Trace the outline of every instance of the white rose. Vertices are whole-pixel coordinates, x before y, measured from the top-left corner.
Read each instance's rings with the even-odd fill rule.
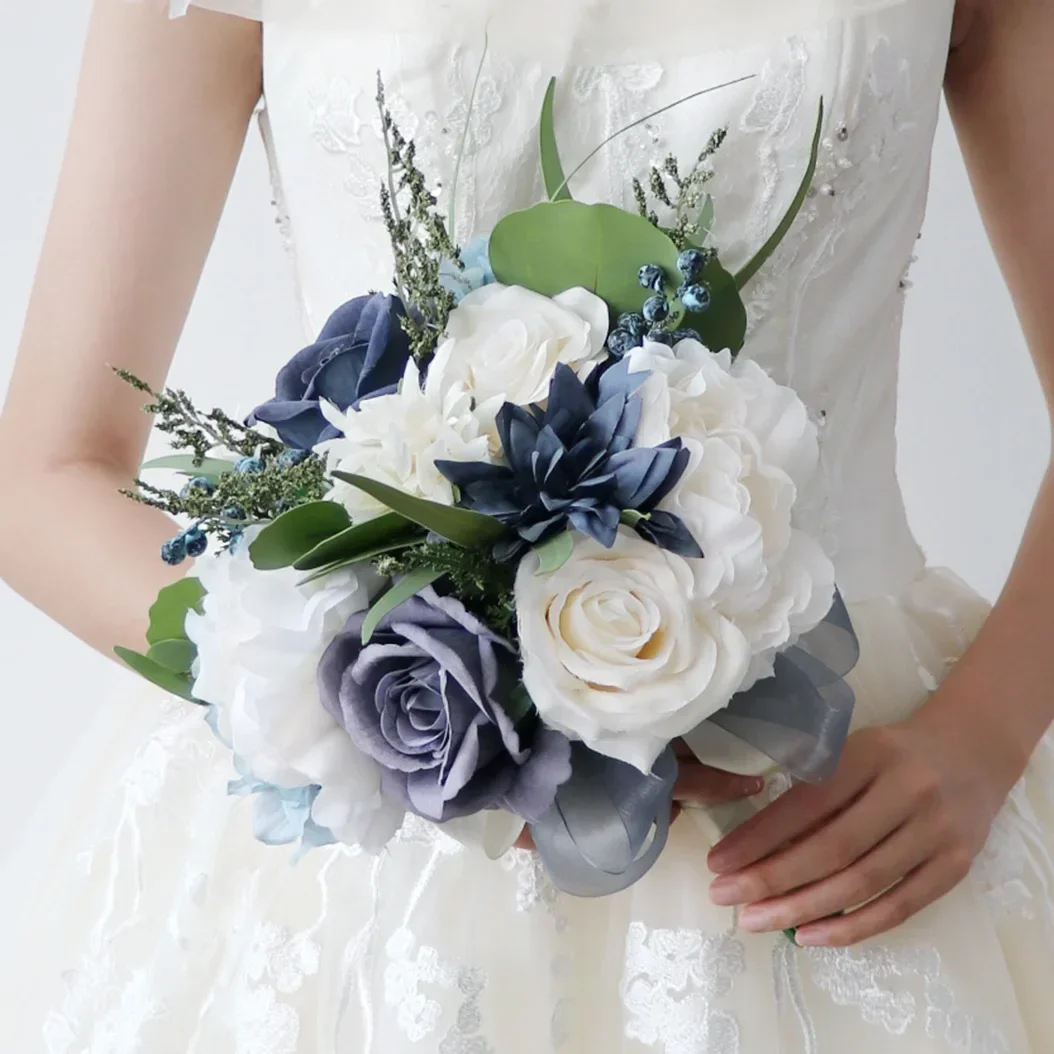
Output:
[[[446,340],[439,349],[429,372],[445,389],[453,386],[472,395],[482,427],[493,433],[493,420],[504,401],[520,405],[545,401],[556,366],[565,363],[583,378],[603,356],[608,330],[608,309],[603,300],[583,288],[573,288],[552,299],[520,287],[491,284],[469,293],[450,314]]]
[[[651,342],[627,355],[634,371],[649,371],[652,375],[643,388],[644,411],[637,439],[638,445],[656,445],[674,436],[703,439],[714,434],[748,435],[757,447],[759,461],[788,475],[796,487],[801,488],[814,474],[819,454],[816,429],[802,400],[793,389],[776,383],[757,363],[741,358],[733,361],[728,350],[713,355],[700,342],[686,339],[672,348]]]
[[[573,555],[557,572],[537,575],[538,557],[531,553],[520,563],[515,588],[526,688],[546,723],[600,752],[648,772],[670,739],[683,735],[727,704],[747,673],[751,648],[737,627],[697,595],[696,577],[689,562],[622,530],[610,551],[586,536],[576,536]]]
[[[633,370],[648,370],[651,375],[642,389],[643,411],[638,443],[658,443],[680,435],[692,455],[687,470],[662,507],[679,515],[706,553],[696,570],[700,595],[736,624],[749,640],[753,659],[743,688],[772,673],[773,656],[822,621],[834,597],[834,569],[817,542],[793,526],[799,488],[809,481],[818,460],[818,436],[803,403],[794,391],[778,384],[753,362],[732,360],[727,352],[714,356],[696,341],[684,341],[672,349],[652,343],[629,353]]]
[[[315,450],[326,458],[328,469],[363,475],[410,494],[449,506],[454,503],[453,487],[436,469],[436,460],[476,461],[489,459],[489,442],[473,412],[471,396],[455,384],[442,389],[431,375],[422,389],[418,368],[411,359],[397,392],[364,400],[357,410],[343,411],[326,403],[321,404],[324,415],[342,433],[342,437],[320,443]],[[355,523],[374,518],[387,510],[381,503],[351,485],[336,480],[330,497],[344,504]]]
[[[389,841],[403,821],[403,809],[381,796],[381,773],[375,762],[362,753],[320,703],[315,677],[322,653],[350,616],[366,608],[380,581],[368,568],[349,568],[310,584],[298,585],[301,574],[291,569],[260,573],[252,564],[246,544],[235,552],[214,554],[199,561],[196,570],[207,592],[201,614],[190,612],[186,624],[187,633],[198,649],[194,685],[196,696],[217,706],[219,734],[248,765],[255,778],[283,787],[321,786],[311,814],[317,824],[331,829],[338,840],[377,852]]]

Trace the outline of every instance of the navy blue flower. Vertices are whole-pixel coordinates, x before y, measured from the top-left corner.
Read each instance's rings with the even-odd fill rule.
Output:
[[[308,450],[324,440],[336,438],[339,433],[324,417],[320,409],[320,400],[331,402],[344,412],[368,397],[395,392],[410,357],[409,341],[400,322],[406,311],[398,298],[376,293],[355,299],[338,308],[323,328],[318,341],[298,353],[280,372],[277,379],[275,397],[254,410],[250,420],[269,424],[277,430],[283,442],[293,449]]]
[[[500,560],[513,558],[529,545],[537,545],[571,526],[610,548],[615,542],[620,522],[627,522],[650,540],[683,556],[700,557],[703,552],[679,518],[663,512],[652,525],[652,513],[682,477],[690,457],[678,438],[654,448],[633,447],[641,412],[640,388],[648,374],[631,372],[626,360],[597,367],[584,384],[567,365],[558,366],[551,384],[546,409],[520,407],[507,402],[496,417],[507,465],[444,461],[436,462],[440,472],[459,488],[462,505],[501,520],[516,531],[516,537],[499,543],[494,554]]]

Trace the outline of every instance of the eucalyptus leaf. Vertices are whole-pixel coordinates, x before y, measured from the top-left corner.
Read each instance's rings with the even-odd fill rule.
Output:
[[[544,98],[540,122],[540,148],[542,172],[547,195],[552,201],[569,200],[572,196],[566,184],[566,179],[560,157],[555,132],[554,106],[556,82],[556,77],[550,79]]]
[[[380,551],[391,551],[396,548],[403,548],[421,539],[424,532],[417,524],[395,512],[389,512],[366,522],[352,526],[322,542],[295,562],[294,567],[298,570],[313,570],[337,563],[361,560],[364,554],[377,555],[379,545],[385,547]]]
[[[197,464],[193,455],[169,455],[150,460],[141,465],[140,471],[157,470],[167,470],[179,472],[187,476],[207,478],[214,481],[234,469],[234,462],[216,458],[206,458]]]
[[[450,541],[465,548],[481,548],[492,544],[506,534],[506,527],[497,519],[470,510],[447,506],[410,495],[397,489],[364,476],[336,471],[334,477],[352,485],[384,504],[391,510]]]
[[[197,578],[188,576],[160,590],[156,599],[149,612],[149,626],[146,636],[148,644],[155,645],[164,641],[186,639],[185,622],[188,611],[197,608],[206,593],[205,588]]]
[[[332,501],[316,501],[296,507],[281,515],[264,528],[250,545],[250,557],[257,570],[275,570],[291,566],[326,540],[346,530],[350,525],[350,518],[344,507]]]
[[[729,349],[735,354],[742,348],[746,338],[747,314],[735,277],[727,271],[715,256],[709,260],[702,273],[701,280],[710,288],[711,302],[706,312],[696,313],[689,312],[684,318],[683,325],[698,332],[704,344],[713,352]]]
[[[192,666],[197,655],[197,646],[189,640],[181,638],[160,641],[152,646],[147,653],[147,658],[178,674],[188,674],[191,670]]]
[[[372,606],[363,623],[361,634],[362,644],[368,644],[383,618],[402,604],[416,595],[443,576],[444,572],[427,568],[419,568],[409,572],[397,582]]]
[[[539,567],[536,574],[541,575],[552,573],[564,566],[573,553],[574,545],[574,537],[570,531],[566,531],[537,546],[533,549],[539,558]]]
[[[151,683],[175,696],[194,703],[201,703],[193,695],[193,687],[191,679],[187,676],[176,673],[147,656],[123,647],[114,647],[114,654],[131,669]]]
[[[745,287],[774,253],[787,235],[805,203],[816,172],[824,122],[825,108],[824,102],[821,98],[817,123],[813,139],[810,158],[802,183],[787,213],[772,235],[755,256],[736,276],[736,283],[740,291]]]
[[[588,289],[605,301],[614,314],[639,313],[651,292],[640,287],[637,274],[643,264],[657,264],[665,270],[671,285],[676,283],[678,250],[668,235],[640,216],[606,204],[589,205],[567,200],[542,203],[509,215],[499,222],[490,239],[490,260],[498,281],[507,285],[520,285],[550,298],[576,286]]]

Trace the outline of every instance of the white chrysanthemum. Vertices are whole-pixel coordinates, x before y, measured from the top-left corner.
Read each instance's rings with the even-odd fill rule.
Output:
[[[342,432],[342,437],[318,444],[316,452],[326,457],[329,471],[337,470],[363,475],[410,494],[447,505],[455,503],[452,485],[436,470],[436,460],[474,461],[489,460],[489,442],[473,412],[471,396],[456,385],[441,386],[431,374],[422,389],[417,365],[411,359],[397,392],[362,401],[358,410],[341,410],[323,402],[322,409],[329,422]],[[331,497],[345,505],[355,523],[372,519],[386,511],[385,506],[351,485],[336,480]]]
[[[689,468],[662,506],[682,518],[707,555],[696,568],[702,602],[731,619],[749,640],[753,659],[744,687],[771,673],[774,654],[823,620],[833,600],[835,570],[817,542],[796,528],[794,514],[800,488],[808,482],[818,461],[818,437],[804,405],[794,391],[778,384],[752,361],[733,361],[727,352],[715,356],[697,341],[683,341],[673,349],[653,343],[629,353],[632,367],[652,374],[641,389],[644,406],[637,443],[650,446],[679,435],[692,454]]]
[[[450,314],[445,342],[441,345],[429,370],[429,381],[471,395],[479,422],[496,443],[494,420],[504,401],[521,406],[545,401],[556,366],[564,363],[584,377],[603,356],[608,330],[608,309],[603,300],[583,288],[573,288],[552,299],[518,286],[491,284],[470,292]]]
[[[684,735],[727,704],[746,674],[751,657],[749,644],[734,624],[700,596],[692,562],[659,548],[622,528],[611,550],[585,535],[576,536],[573,554],[558,571],[539,575],[539,559],[533,552],[520,563],[515,588],[525,687],[545,722],[602,754],[622,760],[648,773],[669,740]]]
[[[260,572],[253,565],[246,544],[233,553],[219,553],[199,560],[196,571],[207,591],[201,614],[190,612],[186,624],[187,635],[198,646],[194,694],[217,707],[219,734],[246,763],[255,778],[283,787],[320,786],[311,817],[341,841],[375,851],[384,847],[402,823],[403,809],[381,796],[380,770],[374,761],[361,753],[320,702],[315,677],[321,654],[351,615],[366,608],[380,581],[367,567],[349,568],[306,585],[297,585],[302,575],[292,569]]]

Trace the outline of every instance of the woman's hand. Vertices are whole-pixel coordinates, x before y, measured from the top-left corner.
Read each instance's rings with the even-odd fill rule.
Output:
[[[746,798],[760,793],[764,788],[764,779],[733,774],[701,764],[683,741],[677,740],[674,745],[679,765],[679,771],[674,793],[673,815],[675,819],[679,815],[682,805],[700,805],[721,804]],[[525,828],[516,844],[518,848],[533,849],[534,845],[529,829]]]
[[[708,862],[718,876],[709,893],[718,906],[742,905],[740,923],[747,931],[764,932],[797,928],[796,940],[802,946],[848,946],[898,926],[960,884],[986,840],[992,823],[1024,766],[984,722],[971,720],[972,709],[952,705],[938,693],[925,708],[900,725],[864,730],[850,737],[837,775],[825,785],[797,785],[715,847]]]

